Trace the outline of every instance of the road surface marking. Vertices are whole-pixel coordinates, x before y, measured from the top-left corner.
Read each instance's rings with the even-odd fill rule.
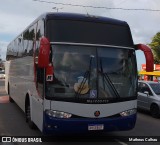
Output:
[[[115,141],[122,145],[129,145],[117,139],[115,139]]]

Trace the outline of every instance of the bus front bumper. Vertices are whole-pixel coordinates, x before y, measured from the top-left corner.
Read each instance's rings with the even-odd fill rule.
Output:
[[[44,113],[44,118],[43,133],[46,134],[63,134],[68,133],[66,134],[73,133],[86,133],[101,132],[120,131],[130,130],[134,128],[136,121],[136,114],[131,115],[126,117],[105,118],[95,118],[97,119],[91,118],[73,118],[67,119],[55,118],[51,117]],[[93,126],[96,125],[103,125],[103,129],[101,130],[91,130],[90,131],[89,126]]]

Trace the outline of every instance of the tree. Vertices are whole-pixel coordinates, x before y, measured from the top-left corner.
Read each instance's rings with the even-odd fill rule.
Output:
[[[160,32],[159,32],[152,38],[152,42],[148,45],[151,47],[153,53],[154,59],[154,63],[156,64],[160,64]]]

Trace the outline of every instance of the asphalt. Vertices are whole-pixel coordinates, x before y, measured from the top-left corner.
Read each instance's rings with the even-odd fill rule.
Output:
[[[0,80],[0,103],[8,103],[9,102],[9,98],[5,90],[4,85],[4,80]]]

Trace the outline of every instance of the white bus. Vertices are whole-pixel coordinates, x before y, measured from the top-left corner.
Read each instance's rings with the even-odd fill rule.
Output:
[[[143,44],[134,45],[129,27],[127,23],[123,21],[102,17],[92,16],[79,14],[61,13],[47,13],[42,15],[32,23],[15,39],[8,45],[6,58],[7,62],[6,64],[7,70],[6,88],[11,102],[15,102],[23,110],[26,115],[26,120],[31,128],[38,127],[40,131],[45,134],[62,133],[82,133],[99,132],[118,131],[129,130],[135,127],[136,120],[137,98],[137,70],[135,50],[139,49],[145,52],[147,68],[147,71],[153,71],[153,57],[149,48]]]

